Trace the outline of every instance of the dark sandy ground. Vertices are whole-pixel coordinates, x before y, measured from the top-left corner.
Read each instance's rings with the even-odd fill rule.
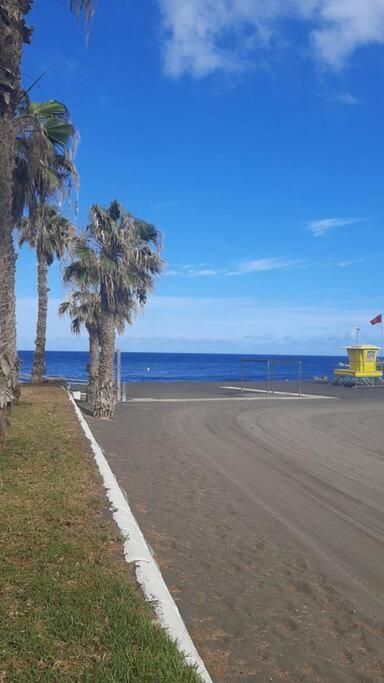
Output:
[[[215,681],[287,681],[384,682],[384,392],[374,390],[370,396],[346,389],[355,400],[282,400],[179,402],[133,402],[118,406],[116,419],[110,423],[87,418],[113,469],[152,548],[189,629]],[[141,398],[198,396],[197,385],[190,389],[148,384],[134,386],[131,391]],[[212,398],[221,393],[213,386],[204,388]]]

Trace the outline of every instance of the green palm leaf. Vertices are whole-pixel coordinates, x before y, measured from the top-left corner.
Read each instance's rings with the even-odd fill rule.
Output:
[[[49,117],[62,118],[65,120],[69,117],[69,113],[66,105],[58,101],[54,100],[50,100],[45,102],[28,102],[26,109],[25,114],[28,113],[29,115],[36,116],[45,118]]]
[[[44,133],[52,145],[59,147],[59,149],[64,149],[66,145],[68,145],[75,132],[74,128],[71,124],[65,123],[61,123],[55,118],[51,119],[47,119],[44,125]]]
[[[26,96],[20,103],[15,121],[17,134],[14,179],[14,193],[13,212],[16,224],[26,208],[33,219],[38,203],[45,203],[49,197],[62,203],[65,199],[69,203],[73,189],[77,190],[78,180],[77,172],[72,159],[72,155],[77,136],[67,108],[63,103],[53,100],[46,102],[30,102]]]

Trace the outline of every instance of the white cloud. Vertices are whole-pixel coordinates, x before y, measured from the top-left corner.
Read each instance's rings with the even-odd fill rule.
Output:
[[[237,71],[248,58],[248,54],[255,40],[260,44],[267,44],[269,40],[269,31],[266,24],[258,21],[258,15],[271,16],[272,7],[277,3],[271,0],[271,10],[267,9],[266,2],[262,11],[259,4],[256,13],[252,7],[252,2],[241,0],[237,3],[233,0],[159,0],[162,13],[165,39],[165,69],[171,76],[177,76],[186,71],[199,78],[218,70]],[[232,48],[224,47],[222,42],[227,38],[231,38]]]
[[[319,27],[312,32],[312,39],[315,52],[318,58],[335,69],[341,69],[353,52],[360,47],[375,43],[384,44],[384,5],[383,0],[322,0],[319,4]]]
[[[295,268],[302,265],[302,261],[289,259],[277,258],[268,258],[245,261],[239,264],[238,268],[231,272],[227,272],[226,275],[230,276],[269,271],[271,270]]]
[[[191,277],[211,277],[220,274],[220,271],[219,271],[212,269],[206,268],[202,268],[204,269],[198,269],[195,271],[189,273],[190,278]]]
[[[197,78],[219,71],[234,72],[244,69],[257,62],[263,52],[277,45],[284,34],[284,21],[295,20],[307,27],[307,44],[313,59],[330,68],[337,70],[343,67],[354,52],[360,47],[375,43],[384,44],[384,0],[158,0],[162,16],[164,59],[165,71],[175,78],[186,72]]]
[[[314,220],[309,223],[308,228],[312,233],[314,237],[320,237],[325,235],[331,230],[339,227],[343,227],[357,223],[358,223],[365,219],[357,218],[328,218],[326,219]]]
[[[223,271],[213,268],[206,264],[202,264],[200,265],[186,265],[176,269],[167,270],[164,274],[166,276],[193,277],[210,277],[217,276],[223,274]]]
[[[229,276],[234,276],[280,269],[287,269],[301,267],[304,263],[300,260],[296,260],[273,257],[267,258],[243,261],[236,266],[231,268],[213,268],[207,264],[195,265],[186,265],[178,269],[173,269],[166,271],[165,275],[169,276],[190,277],[206,277]]]
[[[341,262],[340,262],[336,265],[341,268],[349,267],[349,266],[364,262],[366,260],[364,259],[355,259],[353,260],[349,260]]]
[[[230,268],[215,268],[208,266],[198,266],[190,265],[181,267],[177,269],[172,269],[165,272],[166,276],[191,278],[198,277],[231,277],[280,270],[295,270],[313,268],[344,268],[364,261],[364,259],[358,259],[346,260],[338,262],[310,262],[299,259],[288,259],[275,257],[242,261]],[[358,219],[326,219],[322,221],[315,221],[311,224],[311,228],[315,236],[320,236],[325,234],[329,230],[334,227],[349,224],[353,222],[358,222]],[[330,225],[329,221],[337,221],[337,223],[332,222]]]
[[[346,93],[342,93],[335,96],[334,98],[335,102],[337,102],[344,105],[352,106],[356,106],[362,104],[362,100],[357,98],[349,93],[347,91]]]

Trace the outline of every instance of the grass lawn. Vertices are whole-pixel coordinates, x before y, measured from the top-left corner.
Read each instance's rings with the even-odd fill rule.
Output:
[[[87,442],[65,392],[61,388],[24,386],[20,404],[14,408],[8,446],[0,455],[0,681],[72,681],[142,683],[196,683],[200,680],[195,671],[187,666],[174,644],[154,622],[154,615],[136,586],[131,569],[123,559],[121,537],[108,511],[101,482]]]

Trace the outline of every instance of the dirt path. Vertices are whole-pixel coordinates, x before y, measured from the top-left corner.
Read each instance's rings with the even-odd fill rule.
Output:
[[[127,404],[119,407],[116,420],[110,424],[88,420],[122,486],[126,490],[135,513],[151,545],[193,637],[215,681],[384,681],[384,428],[382,402],[326,401],[318,402],[238,402]]]

